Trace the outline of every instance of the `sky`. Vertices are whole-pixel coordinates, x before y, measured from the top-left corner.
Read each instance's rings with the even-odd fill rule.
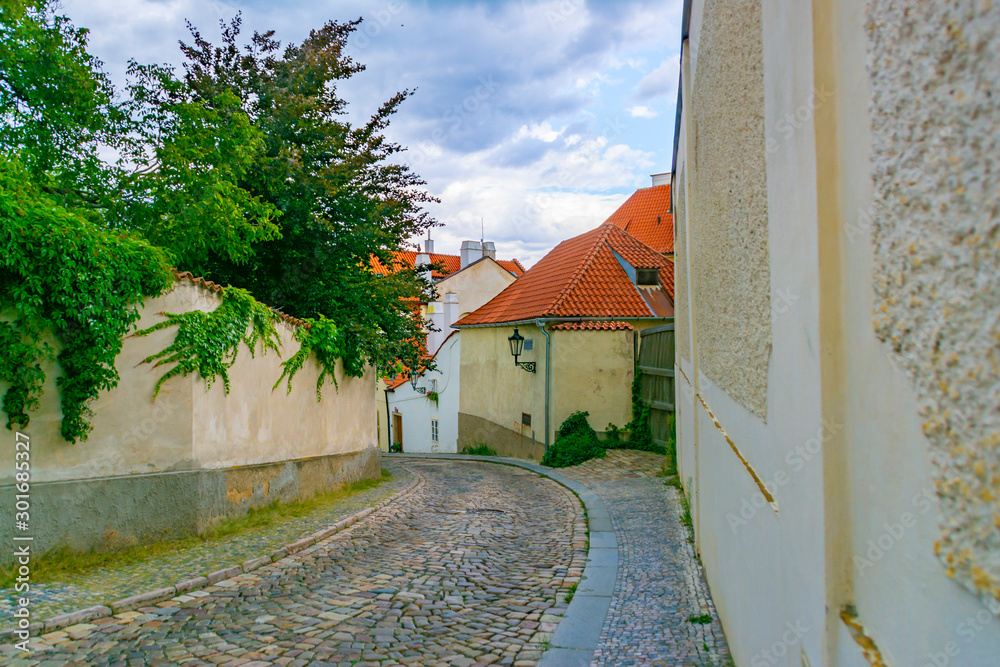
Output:
[[[339,87],[343,98],[349,102],[348,119],[360,124],[398,90],[415,89],[386,130],[387,138],[408,148],[402,157],[426,182],[429,192],[442,200],[427,209],[443,226],[432,230],[436,252],[457,254],[462,240],[484,238],[496,242],[498,259],[518,258],[528,267],[561,241],[599,225],[638,188],[650,186],[650,174],[669,171],[671,161],[682,0],[512,0],[495,2],[358,0],[63,0],[61,12],[90,31],[90,49],[121,89],[128,62],[181,64],[178,40],[188,41],[187,18],[211,41],[218,42],[219,22],[242,12],[244,36],[273,29],[282,44],[295,43],[329,20],[365,19],[349,43],[348,53],[367,69]]]

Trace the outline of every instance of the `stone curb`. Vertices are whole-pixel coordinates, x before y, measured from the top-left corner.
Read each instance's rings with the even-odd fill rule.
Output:
[[[242,564],[216,571],[203,576],[182,581],[172,586],[158,589],[111,602],[106,605],[97,605],[51,617],[41,622],[34,622],[28,628],[31,638],[37,637],[40,631],[47,633],[84,622],[121,613],[157,603],[252,571],[310,547],[352,526],[376,512],[410,495],[424,484],[423,476],[415,475],[416,479],[404,489],[372,506],[353,513],[334,524],[276,550],[265,556],[248,560]],[[16,628],[0,631],[0,640],[15,636]]]
[[[552,479],[576,494],[586,510],[589,536],[587,562],[576,592],[539,662],[537,667],[587,667],[591,664],[610,605],[618,570],[617,541],[606,507],[593,491],[582,484],[564,476],[553,469],[515,458],[454,454],[398,454],[382,454],[387,458],[437,459],[487,462],[520,467]],[[596,533],[601,535],[600,546],[595,546]]]

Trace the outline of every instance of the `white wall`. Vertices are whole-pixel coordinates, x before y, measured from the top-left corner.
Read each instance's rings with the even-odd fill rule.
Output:
[[[689,293],[686,331],[690,360],[678,356],[677,400],[681,476],[691,497],[699,551],[737,665],[869,665],[861,645],[870,642],[887,665],[1000,665],[1000,617],[950,574],[935,552],[944,521],[935,489],[936,477],[913,380],[877,338],[873,324],[875,260],[870,226],[858,225],[858,212],[870,208],[872,179],[865,0],[794,2],[790,0],[762,3],[768,214],[772,349],[768,368],[766,421],[750,412],[700,371],[698,341],[714,333],[701,327]],[[676,178],[683,170],[686,208],[674,223],[687,233],[687,258],[679,258],[677,272],[685,271],[698,241],[699,215],[691,189],[698,187],[698,166],[692,158],[691,142],[705,129],[691,126],[689,88],[698,85],[698,73],[684,62],[684,103]],[[699,42],[699,30],[720,2],[694,2],[691,43]],[[840,616],[845,607],[856,609],[861,642]],[[767,502],[757,481],[764,482],[774,502]],[[706,60],[713,44],[699,43]]]
[[[427,373],[419,377],[418,387],[430,390],[432,380],[436,380],[439,399],[437,406],[423,394],[414,390],[408,382],[388,392],[390,412],[402,415],[403,435],[403,451],[417,453],[457,453],[460,365],[460,333],[456,332],[445,341],[435,356],[438,369]],[[434,417],[439,420],[438,443],[431,442],[431,421]],[[390,416],[390,424],[394,423],[394,417]]]

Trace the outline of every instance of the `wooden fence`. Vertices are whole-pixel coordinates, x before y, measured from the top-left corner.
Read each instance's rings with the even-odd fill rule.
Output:
[[[651,407],[650,421],[654,442],[667,447],[670,438],[670,425],[675,409],[675,373],[674,369],[675,339],[675,327],[672,323],[644,329],[640,335],[639,361],[638,366],[641,373],[641,394],[644,402]]]

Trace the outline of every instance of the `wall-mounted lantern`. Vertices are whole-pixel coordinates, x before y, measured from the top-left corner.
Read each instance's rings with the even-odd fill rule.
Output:
[[[525,339],[518,332],[515,326],[513,335],[508,338],[511,353],[514,358],[515,365],[520,367],[529,372],[535,373],[535,362],[519,362],[518,357],[522,354]]]
[[[419,377],[416,373],[411,373],[409,380],[411,387],[417,392],[421,394],[426,394],[427,389],[423,387],[418,387],[417,384]]]

